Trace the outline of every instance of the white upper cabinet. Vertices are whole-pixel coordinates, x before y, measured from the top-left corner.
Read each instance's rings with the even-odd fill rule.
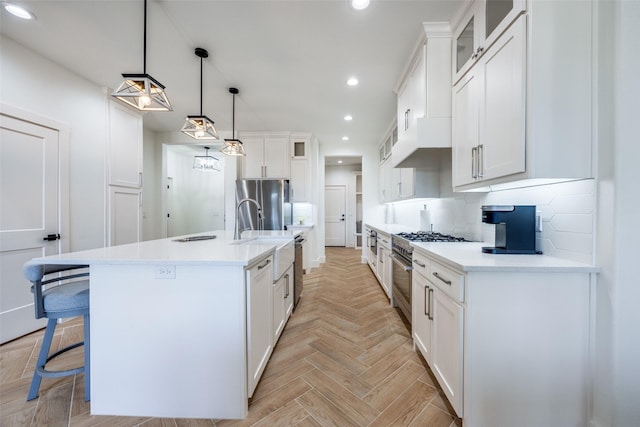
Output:
[[[418,43],[398,87],[397,108],[397,142],[392,144],[393,167],[421,167],[424,149],[451,147],[451,32],[449,23],[443,22],[434,23],[424,23],[424,33]]]
[[[114,101],[109,101],[109,120],[108,167],[109,185],[137,188],[142,188],[143,154],[143,131],[142,118],[140,114]]]
[[[498,1],[478,0],[472,4],[454,32],[454,68],[458,69],[452,93],[453,122],[452,127],[453,191],[482,190],[522,187],[541,183],[593,177],[592,157],[593,49],[591,44],[592,24],[592,8],[588,2],[545,1],[528,3],[526,12],[522,3],[514,1],[512,9],[498,7]],[[477,46],[477,31],[465,30],[471,21],[475,27],[480,20],[483,24],[480,50],[476,49],[464,64],[457,54],[466,50],[463,33],[474,34],[473,46]],[[487,19],[488,10],[493,18]],[[486,28],[494,29],[488,34]],[[494,16],[504,16],[501,20]]]
[[[242,159],[242,178],[283,178],[288,179],[290,175],[290,157],[289,150],[290,144],[288,135],[274,134],[258,134],[244,133],[239,137],[243,142],[246,154]]]
[[[454,187],[513,174],[525,171],[525,84],[525,44],[526,17],[522,16],[463,78],[453,89],[453,110],[455,115],[453,134],[453,183]]]
[[[478,0],[469,4],[468,8],[459,23],[453,34],[454,42],[453,65],[453,83],[457,82],[510,25],[518,16],[526,10],[526,0]]]
[[[291,202],[308,202],[310,194],[309,193],[310,176],[308,164],[308,160],[295,160],[291,160],[291,173],[290,180]]]

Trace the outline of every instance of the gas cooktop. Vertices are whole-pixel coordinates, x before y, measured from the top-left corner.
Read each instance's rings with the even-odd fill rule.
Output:
[[[398,236],[406,240],[416,242],[466,242],[470,241],[464,238],[448,235],[443,234],[435,232],[418,231],[416,232],[404,232],[396,234],[395,236]]]

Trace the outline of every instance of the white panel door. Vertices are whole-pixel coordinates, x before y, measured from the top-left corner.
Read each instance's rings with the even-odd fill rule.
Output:
[[[5,342],[45,326],[45,322],[34,318],[33,296],[30,290],[30,284],[22,275],[22,265],[32,258],[60,253],[60,240],[45,241],[45,236],[59,234],[59,133],[55,130],[0,114],[0,300],[0,343]]]
[[[346,190],[345,186],[325,186],[325,246],[340,246],[344,247],[346,243]]]

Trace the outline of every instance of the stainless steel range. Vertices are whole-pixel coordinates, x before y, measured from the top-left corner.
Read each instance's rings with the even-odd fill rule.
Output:
[[[418,231],[420,232],[402,233],[392,235],[392,258],[393,262],[392,271],[392,292],[393,304],[398,307],[409,323],[411,323],[411,308],[412,268],[412,256],[413,248],[409,242],[465,242],[469,241],[463,238],[439,233]]]

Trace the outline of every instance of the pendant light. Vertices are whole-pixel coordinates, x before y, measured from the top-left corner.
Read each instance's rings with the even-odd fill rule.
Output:
[[[216,158],[208,154],[209,147],[205,146],[205,156],[194,156],[194,160],[193,167],[195,169],[199,169],[205,171],[210,171],[214,170],[216,171],[220,171],[219,164],[219,160]]]
[[[224,154],[231,156],[244,156],[246,155],[243,144],[239,139],[235,139],[235,95],[239,93],[239,90],[236,88],[229,88],[229,92],[233,95],[232,114],[232,138],[224,140],[224,144],[220,151]]]
[[[195,48],[195,55],[200,58],[200,115],[188,115],[181,131],[195,139],[202,140],[211,140],[219,138],[213,122],[212,120],[202,113],[203,97],[203,59],[208,57],[208,51],[202,48]]]
[[[144,0],[144,26],[143,49],[143,74],[122,74],[124,80],[116,90],[111,95],[139,110],[146,111],[171,111],[172,108],[164,90],[165,86],[146,73],[146,48],[147,8],[147,0]]]

